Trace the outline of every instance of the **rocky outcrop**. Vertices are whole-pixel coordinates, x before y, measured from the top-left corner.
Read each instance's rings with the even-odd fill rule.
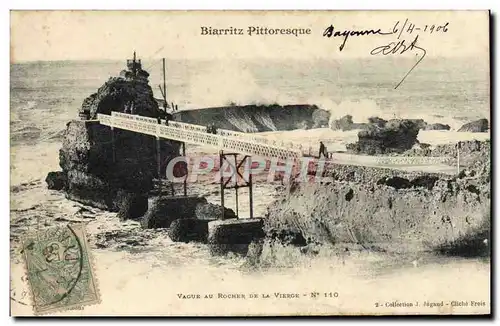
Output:
[[[333,178],[328,182],[318,183],[299,183],[294,185],[294,191],[289,191],[287,197],[273,203],[269,208],[265,220],[266,238],[286,244],[304,243],[304,238],[309,243],[334,244],[353,244],[362,248],[383,251],[412,253],[426,251],[434,251],[444,254],[470,256],[487,255],[490,229],[491,189],[491,157],[490,141],[461,142],[461,156],[466,162],[460,173],[454,176],[391,170],[380,168],[334,165],[325,174]],[[456,153],[456,144],[438,145],[433,150],[437,154]]]
[[[331,129],[336,130],[340,130],[344,131],[353,129],[352,128],[353,122],[353,118],[351,115],[346,115],[339,119],[333,120],[330,126]]]
[[[134,71],[122,71],[121,76],[111,78],[96,93],[85,99],[80,112],[80,117],[88,120],[73,120],[67,123],[59,153],[59,163],[66,180],[65,190],[67,198],[92,206],[111,211],[119,212],[122,219],[142,217],[148,207],[144,196],[153,188],[153,179],[158,177],[156,138],[151,136],[118,129],[112,130],[95,120],[97,113],[109,114],[111,110],[147,116],[157,116],[158,106],[152,95],[152,91],[147,81],[148,74],[140,68],[140,63],[135,62],[128,62],[129,69]],[[161,170],[165,172],[168,161],[179,154],[180,144],[173,141],[161,141],[160,150]],[[48,180],[53,180],[53,176],[49,173]]]
[[[234,105],[223,107],[216,107],[192,110],[186,110],[173,113],[174,120],[206,126],[213,125],[219,129],[224,129],[245,132],[257,132],[287,130],[304,129],[315,128],[324,124],[327,116],[329,119],[329,112],[323,110],[314,105],[282,105],[274,104],[270,105]]]
[[[123,190],[120,190],[117,194],[116,200],[116,204],[118,208],[118,217],[123,221],[129,219],[137,219],[143,216],[147,212],[148,208],[148,197],[144,194],[131,193]]]
[[[489,129],[489,123],[487,119],[480,119],[475,121],[473,121],[465,124],[457,131],[460,132],[487,132]]]
[[[401,120],[395,119],[387,122],[383,128],[380,128],[371,124],[367,130],[363,130],[358,133],[358,142],[346,146],[349,152],[360,154],[360,153],[372,155],[377,154],[383,154],[395,152],[403,152],[412,148],[417,142],[417,138],[421,124],[419,120],[411,120],[405,119]]]
[[[437,123],[433,123],[435,124],[426,124],[424,128],[422,129],[427,130],[450,130],[451,128],[449,125],[445,124]]]
[[[339,130],[346,131],[360,129],[367,129],[370,125],[371,124],[363,123],[357,123],[353,122],[353,117],[350,115],[345,115],[339,119],[333,120],[330,125],[331,130]]]
[[[491,196],[489,183],[482,183],[477,179],[462,179],[452,178],[446,179],[410,180],[391,178],[391,184],[368,184],[338,181],[325,184],[304,183],[285,200],[277,201],[269,207],[269,212],[265,219],[265,228],[271,230],[276,234],[299,231],[302,238],[325,244],[356,244],[368,249],[399,253],[412,253],[432,250],[441,251],[453,244],[456,247],[464,244],[467,239],[480,237],[489,218]],[[420,187],[414,187],[416,183],[420,183]]]
[[[208,237],[208,223],[212,220],[204,220],[191,218],[189,219],[177,219],[172,222],[168,231],[168,234],[171,240],[175,242],[192,242],[190,241],[205,243]]]
[[[328,125],[330,117],[330,113],[328,111],[317,109],[319,110],[315,110],[312,114],[312,118],[313,124],[312,128],[321,128],[328,127]]]
[[[79,115],[88,119],[97,119],[97,113],[109,114],[113,111],[140,115],[150,117],[156,117],[160,114],[164,114],[164,111],[159,110],[158,104],[153,95],[153,92],[148,83],[148,79],[149,73],[141,69],[140,62],[136,62],[134,66],[138,69],[134,72],[130,70],[125,70],[117,77],[111,77],[96,92],[85,99],[79,112]],[[133,70],[133,65],[129,61],[129,68]]]
[[[258,218],[254,218],[252,219],[238,219],[220,220],[209,222],[208,227],[208,239],[207,239],[210,251],[212,255],[223,255],[229,252],[245,255],[248,253],[249,245],[254,242],[258,242],[264,238],[265,234],[263,228],[263,220]]]
[[[147,212],[141,222],[142,228],[169,228],[172,222],[178,219],[197,219],[212,220],[220,218],[222,214],[222,207],[217,205],[211,204],[207,202],[205,197],[189,196],[187,197],[158,197],[154,198]],[[230,209],[225,208],[225,218],[232,218],[236,217],[235,213]]]
[[[383,128],[385,127],[388,121],[384,119],[380,118],[376,116],[368,118],[368,123],[357,123],[353,121],[353,117],[350,115],[345,115],[339,119],[333,120],[330,126],[332,130],[340,130],[344,131],[362,129],[362,130],[369,129],[372,127]],[[405,119],[414,123],[419,129],[426,130],[449,130],[452,128],[448,125],[439,123],[429,124],[421,119]]]
[[[47,184],[48,189],[55,190],[64,190],[67,186],[67,178],[65,173],[60,171],[56,172],[49,172],[45,180]]]
[[[387,122],[387,120],[381,118],[374,116],[376,117],[370,117],[368,120],[369,123],[377,126],[381,128],[383,128]]]
[[[141,196],[151,190],[153,186],[153,178],[157,177],[156,148],[156,140],[152,137],[122,130],[114,130],[115,152],[113,157],[113,150],[111,130],[95,121],[83,121],[75,120],[68,123],[62,146],[59,155],[61,167],[67,178],[66,194],[69,199],[110,211],[119,211],[118,203],[120,203],[119,192],[128,192],[132,197]],[[161,157],[164,167],[169,159],[178,155],[179,146],[176,142],[161,141]]]

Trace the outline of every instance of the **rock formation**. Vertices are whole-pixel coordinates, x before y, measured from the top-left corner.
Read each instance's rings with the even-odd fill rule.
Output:
[[[383,154],[395,152],[403,152],[412,148],[415,143],[417,143],[417,138],[421,125],[420,121],[404,119],[403,120],[395,119],[387,122],[382,129],[375,125],[370,125],[367,130],[361,130],[358,134],[359,141],[357,142],[346,146],[349,152],[368,154],[370,155],[379,154]]]
[[[475,121],[473,121],[465,124],[457,131],[460,132],[487,132],[489,128],[489,123],[487,119],[480,119]]]
[[[49,189],[54,190],[64,190],[67,186],[67,178],[65,173],[58,171],[56,172],[49,172],[45,180]]]
[[[381,128],[384,127],[387,122],[387,120],[381,118],[374,116],[376,117],[372,117],[368,118],[368,122],[371,124],[373,124]]]
[[[413,253],[429,251],[458,255],[488,255],[488,247],[484,245],[484,240],[489,241],[489,229],[491,202],[491,185],[489,177],[490,157],[485,157],[477,160],[476,175],[472,177],[465,177],[394,171],[379,168],[351,167],[345,170],[333,170],[336,174],[334,181],[325,184],[315,183],[300,183],[295,191],[285,199],[277,201],[269,207],[265,222],[265,228],[268,238],[277,238],[277,234],[293,234],[295,238],[306,239],[310,242],[340,245],[355,244],[363,248],[396,253]],[[353,178],[348,177],[352,171],[359,168],[360,172]]]
[[[316,128],[325,124],[329,116],[329,112],[323,110],[314,105],[283,105],[273,104],[271,105],[234,105],[223,107],[218,107],[179,111],[173,114],[175,120],[190,123],[207,126],[213,124],[217,128],[245,132],[258,132],[288,130]]]
[[[384,128],[388,121],[384,119],[380,118],[376,116],[368,118],[368,123],[357,123],[353,121],[353,117],[350,115],[346,115],[338,119],[332,121],[330,128],[334,130],[340,130],[344,131],[360,129],[364,130],[373,127]],[[448,125],[439,123],[429,124],[421,119],[405,119],[412,122],[422,130],[449,130],[452,128]]]
[[[330,127],[333,130],[339,130],[346,131],[358,129],[366,129],[371,125],[368,123],[357,123],[353,122],[353,117],[350,115],[346,115],[338,119],[336,119],[331,122]]]
[[[315,111],[314,111],[312,115],[312,118],[313,124],[312,128],[321,128],[328,127],[329,120],[330,118],[330,114],[329,112],[324,110],[319,109]]]
[[[109,114],[113,111],[134,114],[151,117],[156,117],[160,114],[164,114],[162,110],[159,110],[158,104],[148,83],[149,73],[142,69],[141,61],[135,59],[135,53],[133,60],[127,60],[127,64],[128,70],[122,70],[119,77],[110,77],[108,81],[98,89],[98,91],[85,99],[79,112],[79,116],[87,120],[97,118],[97,113]]]
[[[350,130],[352,129],[353,121],[352,116],[350,115],[346,115],[339,119],[333,120],[330,126],[331,129],[336,130],[340,130],[345,131]]]
[[[222,213],[221,206],[208,203],[205,197],[187,196],[189,197],[160,197],[154,198],[151,205],[141,222],[142,228],[169,228],[172,223],[179,219],[189,219],[212,220],[220,217]],[[234,218],[237,216],[232,209],[225,208],[225,218]]]
[[[147,206],[144,195],[153,188],[153,178],[157,177],[156,141],[154,137],[118,129],[113,130],[95,120],[97,113],[110,114],[110,110],[147,116],[157,116],[158,106],[152,95],[152,90],[147,81],[148,73],[141,69],[140,61],[127,61],[129,69],[122,72],[120,77],[113,77],[94,94],[85,100],[79,113],[82,120],[73,120],[67,123],[62,142],[62,147],[59,153],[59,162],[62,169],[60,180],[66,180],[64,188],[67,198],[92,206],[111,211],[119,211],[122,219],[135,218],[145,213]],[[164,171],[168,160],[179,154],[179,143],[161,140],[161,154],[162,170]],[[54,183],[54,174],[47,176],[49,186],[62,188]]]
[[[435,124],[426,124],[426,126],[422,129],[427,130],[450,130],[451,128],[449,125],[445,124],[437,123],[433,123]]]

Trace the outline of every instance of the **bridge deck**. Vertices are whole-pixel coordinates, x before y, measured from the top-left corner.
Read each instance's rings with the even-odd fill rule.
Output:
[[[282,160],[291,159],[299,159],[310,155],[312,150],[297,143],[271,140],[266,137],[257,134],[245,133],[221,129],[217,130],[217,134],[208,133],[204,126],[172,121],[166,126],[164,119],[159,125],[157,119],[135,115],[114,112],[110,115],[98,114],[97,118],[101,124],[116,128],[137,132],[154,136],[193,144],[209,146],[221,150],[230,151],[248,155],[270,158],[277,158]],[[452,174],[456,172],[456,167],[443,164],[450,158],[446,157],[383,157],[363,155],[355,155],[343,153],[333,153],[331,159],[334,163],[356,165],[384,167],[394,169],[400,169],[416,171],[436,172]]]
[[[303,156],[299,148],[290,148],[278,146],[273,143],[269,144],[264,141],[265,137],[244,137],[245,133],[235,133],[228,131],[220,131],[224,134],[212,134],[206,132],[206,128],[202,126],[189,124],[178,122],[169,122],[168,126],[164,124],[158,124],[157,119],[120,113],[112,112],[111,116],[108,115],[98,114],[98,119],[101,124],[113,127],[137,132],[162,138],[174,140],[200,145],[206,145],[223,150],[227,150],[249,155],[253,155],[272,158],[287,159],[297,159]]]

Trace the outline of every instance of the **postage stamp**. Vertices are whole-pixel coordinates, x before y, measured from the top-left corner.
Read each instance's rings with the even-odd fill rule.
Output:
[[[25,261],[31,295],[32,304],[35,314],[45,314],[64,310],[77,309],[87,305],[98,303],[100,299],[94,272],[92,268],[90,253],[83,224],[68,225],[42,230],[29,235],[23,242],[23,254]]]

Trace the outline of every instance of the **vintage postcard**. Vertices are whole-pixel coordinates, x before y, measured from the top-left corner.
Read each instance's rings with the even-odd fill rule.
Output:
[[[368,315],[485,315],[491,314],[490,221],[491,217],[490,18],[489,11],[11,11],[10,108],[11,183],[10,188],[11,316],[317,316]]]

